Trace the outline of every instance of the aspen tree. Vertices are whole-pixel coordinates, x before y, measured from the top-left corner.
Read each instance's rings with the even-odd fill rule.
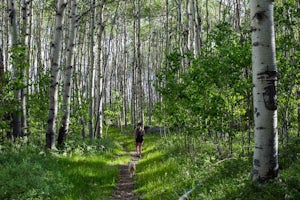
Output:
[[[0,46],[0,88],[2,88],[3,81],[4,75],[4,66],[3,55],[3,51],[1,45]]]
[[[152,0],[149,0],[149,20],[149,32],[148,45],[148,49],[147,66],[148,71],[147,76],[148,96],[148,102],[149,100],[148,109],[148,122],[150,126],[152,123],[152,113],[153,101],[153,97],[151,85],[151,71],[150,73],[151,65],[154,64],[150,62],[151,54],[152,36],[152,16]]]
[[[30,7],[31,1],[27,2],[26,0],[22,0],[21,4],[22,8],[22,17],[23,21],[22,26],[22,36],[23,40],[22,41],[23,45],[27,47],[26,49],[25,58],[26,60],[24,62],[29,65],[29,60],[30,52],[29,54],[30,46],[30,29],[29,18],[31,14],[30,11]],[[21,89],[21,106],[22,110],[21,125],[21,136],[27,136],[27,117],[26,98],[28,91],[28,90],[27,86]],[[23,80],[23,84],[26,85],[28,81],[27,79],[29,76],[29,68],[24,67],[22,74],[23,73],[27,77]]]
[[[94,134],[94,110],[95,102],[94,97],[95,79],[95,75],[94,56],[94,47],[95,43],[94,40],[95,20],[95,7],[96,3],[95,0],[91,0],[90,9],[91,9],[90,20],[91,20],[90,25],[90,41],[89,52],[90,50],[89,63],[89,88],[88,90],[89,92],[89,135],[90,139],[94,139],[95,135]]]
[[[139,105],[138,103],[139,108],[139,112],[138,119],[142,121],[143,123],[144,119],[144,102],[143,104],[144,97],[143,84],[142,77],[143,73],[142,66],[141,47],[141,8],[141,4],[140,0],[138,0],[137,3],[137,15],[136,13],[137,20],[137,24],[136,35],[137,39],[136,48],[137,55],[136,59],[137,69],[137,85],[139,96],[137,97],[138,99]]]
[[[137,85],[136,78],[137,54],[137,15],[136,0],[134,0],[132,1],[134,10],[133,9],[134,14],[133,19],[133,32],[134,34],[133,39],[133,43],[134,47],[133,50],[133,54],[132,73],[132,87],[131,108],[131,115],[132,117],[131,122],[134,124],[136,124],[137,118],[137,114],[136,116],[137,110]]]
[[[126,91],[126,90],[128,86],[126,77],[127,73],[126,74],[128,67],[128,56],[127,41],[128,40],[127,33],[127,17],[126,13],[127,7],[127,1],[125,1],[124,4],[124,10],[123,29],[124,34],[123,43],[123,55],[124,57],[123,62],[124,60],[123,67],[123,78],[124,76],[123,83],[123,113],[124,122],[125,128],[128,124],[127,118],[128,106],[128,95]]]
[[[102,44],[104,27],[103,16],[103,10],[105,2],[105,0],[101,0],[101,3],[98,12],[99,16],[99,20],[98,22],[99,28],[97,37],[98,45],[98,65],[97,63],[98,69],[98,77],[97,81],[98,89],[98,99],[97,112],[96,131],[97,131],[96,135],[100,138],[104,137],[103,136],[103,89],[103,63],[101,57],[102,59]]]
[[[69,32],[70,30],[69,37],[67,47],[67,51],[66,66],[64,82],[63,99],[62,108],[63,114],[61,122],[61,126],[59,130],[58,140],[58,144],[61,145],[63,144],[65,136],[68,133],[70,120],[70,109],[71,91],[73,84],[72,77],[74,65],[74,52],[76,33],[77,16],[76,12],[77,6],[77,1],[75,0],[71,0],[70,5],[71,12],[69,16],[70,20],[69,27],[70,25]]]
[[[195,5],[196,18],[195,27],[195,41],[196,45],[195,50],[196,55],[200,54],[201,50],[202,42],[202,11],[201,4],[199,9],[199,4],[198,0],[194,0],[196,1],[193,1]]]
[[[19,46],[18,29],[17,24],[15,3],[17,3],[13,0],[8,0],[8,10],[9,14],[8,15],[10,19],[11,31],[11,41],[12,49],[15,49]],[[20,98],[20,90],[21,89],[15,88],[14,95],[14,97],[16,101],[16,109],[13,114],[13,133],[12,137],[17,137],[21,136],[21,118],[19,114],[21,108],[20,108],[19,104],[21,99]],[[20,73],[20,72],[19,68],[18,70],[16,64],[18,63],[13,62],[14,64],[13,68],[13,72],[14,80],[15,78],[16,80]]]
[[[59,70],[59,56],[61,48],[61,38],[63,26],[63,21],[64,11],[66,6],[66,2],[63,0],[59,0],[57,3],[56,7],[55,26],[55,30],[52,41],[51,46],[51,76],[50,80],[49,103],[48,124],[48,128],[46,134],[46,147],[51,149],[55,148],[56,128],[57,109],[58,105],[57,106],[58,90],[58,86],[59,82],[58,78]]]
[[[254,181],[263,182],[272,178],[277,177],[279,168],[278,165],[278,141],[277,118],[277,103],[276,88],[277,74],[275,54],[275,38],[274,31],[273,8],[273,1],[269,0],[251,0],[251,19],[252,41],[252,53],[253,75],[253,91],[254,113],[254,123],[255,121],[254,138],[255,142],[254,147],[254,153],[252,177]]]

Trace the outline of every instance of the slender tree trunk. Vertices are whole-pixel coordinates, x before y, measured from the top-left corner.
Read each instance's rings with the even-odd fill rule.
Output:
[[[209,34],[210,28],[209,13],[208,2],[208,0],[206,0],[206,23],[207,27],[205,28],[207,28],[206,33],[206,37],[207,39]]]
[[[77,4],[76,0],[72,0],[70,5],[71,9],[71,13],[69,15],[70,20],[69,24],[70,28],[69,38],[67,46],[67,50],[66,67],[64,82],[63,99],[62,108],[63,114],[61,122],[61,126],[59,130],[58,141],[58,145],[62,145],[64,141],[64,139],[67,134],[69,130],[70,116],[70,110],[71,92],[73,85],[72,77],[74,65],[74,50],[76,34],[76,25],[77,21],[76,19],[77,15],[76,12]]]
[[[3,51],[1,45],[0,48],[0,88],[3,88],[2,85],[4,81],[3,78],[4,80],[4,68],[3,55]],[[1,89],[0,91],[1,93]]]
[[[18,32],[16,14],[15,1],[13,0],[8,0],[8,9],[10,21],[11,29],[11,39],[12,49],[16,49],[18,47],[19,43]],[[17,137],[21,136],[21,117],[19,113],[21,110],[20,105],[21,101],[20,96],[20,89],[16,88],[15,87],[14,96],[14,97],[16,101],[16,109],[13,114],[13,133],[12,137]],[[20,73],[20,69],[17,69],[17,63],[13,62],[15,66],[13,66],[13,73],[14,79],[18,78]]]
[[[99,20],[98,25],[99,23],[98,42],[98,80],[97,78],[98,84],[98,97],[97,116],[97,121],[96,125],[97,129],[97,134],[96,132],[97,137],[102,138],[103,136],[103,91],[103,68],[102,70],[103,63],[101,57],[102,59],[102,37],[104,28],[103,15],[103,11],[105,0],[102,0],[99,9]]]
[[[196,26],[195,24],[196,28],[195,27],[196,31],[195,36],[196,44],[196,55],[200,54],[201,50],[202,42],[202,10],[201,6],[199,10],[199,4],[198,0],[194,0],[197,2],[195,2],[196,18]]]
[[[136,125],[137,118],[136,114],[137,112],[136,103],[137,105],[136,97],[137,93],[136,86],[136,78],[137,54],[136,50],[137,50],[136,46],[137,40],[137,30],[136,32],[137,26],[137,21],[136,4],[136,0],[133,0],[134,13],[133,26],[133,33],[134,31],[133,42],[134,47],[133,50],[133,54],[132,73],[132,86],[131,109],[131,113],[132,119],[131,121],[134,127],[135,123]]]
[[[95,78],[94,59],[94,47],[95,43],[94,40],[95,20],[95,7],[96,3],[95,0],[92,0],[90,5],[91,13],[90,20],[91,18],[90,27],[91,25],[90,34],[90,47],[89,52],[90,50],[90,55],[89,68],[90,66],[89,75],[90,73],[89,82],[89,127],[89,135],[90,139],[94,139],[95,135],[94,134],[94,107],[95,103],[94,98]]]
[[[220,23],[222,19],[222,0],[220,0],[219,5],[218,18],[218,22]]]
[[[147,76],[148,96],[148,124],[151,125],[152,123],[152,115],[153,99],[151,84],[151,71],[152,67],[151,67],[153,63],[151,62],[150,61],[152,53],[151,55],[152,36],[153,35],[152,26],[152,0],[149,0],[149,6],[150,10],[149,19],[149,35],[148,48],[147,63],[147,67],[148,71]]]
[[[278,165],[278,142],[277,111],[276,88],[277,74],[275,52],[275,40],[273,14],[273,2],[269,0],[253,0],[251,3],[251,11],[252,47],[253,79],[254,122],[255,122],[254,138],[255,142],[254,147],[254,155],[252,177],[254,181],[262,182],[277,177],[279,168]]]
[[[37,53],[36,51],[37,67],[36,65],[37,72],[37,76],[36,80],[38,85],[37,87],[37,91],[40,92],[42,89],[41,80],[42,80],[44,65],[42,57],[42,40],[41,42],[42,36],[41,38],[42,33],[41,33],[43,28],[42,27],[42,19],[41,21],[43,14],[43,10],[40,14],[40,12],[37,13],[36,20],[36,37],[38,38],[36,41],[36,45]]]
[[[123,78],[124,76],[123,83],[123,112],[124,124],[126,128],[128,124],[127,118],[128,106],[128,95],[126,89],[127,91],[128,84],[126,74],[127,76],[128,61],[128,57],[127,40],[127,22],[126,13],[127,3],[125,0],[124,5],[125,14],[123,22],[123,33],[124,31],[123,50],[124,61],[123,68]]]
[[[144,98],[143,83],[142,79],[143,73],[142,66],[141,47],[141,36],[140,38],[141,30],[141,15],[140,17],[141,9],[141,4],[140,0],[138,0],[137,3],[137,27],[136,34],[137,38],[136,49],[137,55],[136,59],[137,67],[137,76],[138,94],[139,94],[138,99],[139,105],[138,103],[139,109],[139,115],[138,117],[141,122],[144,122]]]
[[[29,20],[28,18],[30,17],[31,13],[30,7],[31,1],[27,2],[26,0],[22,0],[22,16],[23,20],[22,29],[22,37],[24,38],[22,41],[23,45],[26,46],[25,59],[24,63],[29,65],[30,61],[29,59],[30,53],[30,27],[28,22]],[[27,112],[26,99],[28,91],[28,86],[27,88],[28,83],[29,71],[25,66],[22,73],[25,74],[25,79],[24,77],[23,83],[25,87],[21,89],[21,106],[22,110],[21,125],[21,136],[27,136],[28,129],[27,126]]]
[[[235,27],[237,30],[241,30],[241,22],[240,13],[241,7],[240,0],[236,0],[235,5]]]
[[[57,104],[58,92],[59,78],[58,80],[59,68],[59,56],[61,48],[61,40],[63,25],[63,19],[64,11],[66,6],[66,2],[63,0],[59,0],[56,7],[56,20],[54,36],[51,45],[51,75],[50,82],[49,103],[48,126],[48,128],[46,134],[46,147],[51,149],[55,148],[56,128],[57,109],[58,105]]]
[[[297,107],[298,106],[297,112],[298,116],[297,118],[298,120],[297,119],[298,123],[298,134],[297,135],[299,138],[300,134],[300,103],[298,103]],[[297,101],[299,102],[300,98],[300,91],[297,91]]]

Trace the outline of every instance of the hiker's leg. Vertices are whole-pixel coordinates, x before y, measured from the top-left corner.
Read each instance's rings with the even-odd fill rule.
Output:
[[[142,152],[142,147],[143,143],[142,141],[139,145],[139,153],[141,156]]]
[[[139,143],[136,142],[135,145],[136,143],[136,152],[138,155],[139,151]]]

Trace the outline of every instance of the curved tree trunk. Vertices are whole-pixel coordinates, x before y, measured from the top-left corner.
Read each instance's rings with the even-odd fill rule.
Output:
[[[275,64],[275,40],[273,14],[273,2],[269,0],[253,0],[251,3],[251,11],[252,47],[253,80],[254,123],[255,121],[254,139],[255,141],[252,177],[254,181],[262,182],[278,176],[278,141],[277,118],[276,84],[277,78],[277,70]]]
[[[57,109],[58,87],[59,82],[58,78],[59,70],[59,58],[61,43],[61,39],[63,24],[63,17],[66,4],[64,0],[59,0],[57,4],[56,13],[56,22],[54,35],[53,40],[51,44],[51,75],[50,82],[49,103],[48,124],[48,128],[46,134],[46,147],[51,149],[55,148],[56,128]]]

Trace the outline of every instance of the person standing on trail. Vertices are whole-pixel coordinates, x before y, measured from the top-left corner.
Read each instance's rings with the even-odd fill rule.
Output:
[[[144,142],[143,136],[144,136],[143,124],[141,122],[137,124],[137,126],[134,131],[134,135],[136,148],[137,156],[140,157],[141,157],[142,151],[142,146]]]

